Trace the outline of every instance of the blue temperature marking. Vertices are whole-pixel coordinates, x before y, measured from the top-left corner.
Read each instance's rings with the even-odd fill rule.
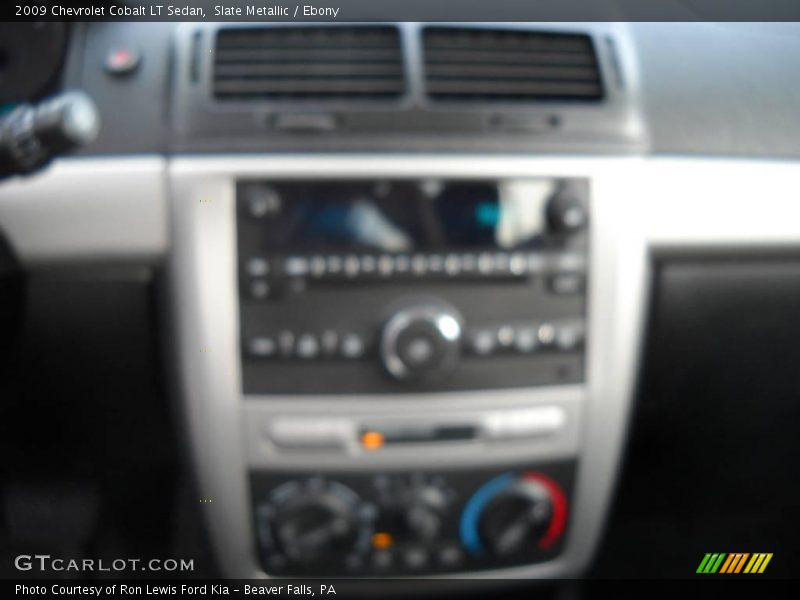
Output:
[[[514,482],[515,478],[514,473],[506,473],[487,482],[475,492],[468,502],[462,514],[460,525],[460,535],[463,546],[472,554],[481,554],[485,550],[480,540],[478,529],[478,523],[480,515],[487,503],[499,492]]]

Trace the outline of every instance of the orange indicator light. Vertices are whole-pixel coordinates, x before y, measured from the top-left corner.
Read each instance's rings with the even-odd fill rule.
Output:
[[[363,447],[368,450],[376,450],[382,447],[385,442],[383,434],[376,431],[367,431],[362,434],[361,441]]]
[[[372,535],[372,545],[374,549],[380,550],[384,550],[390,548],[393,544],[393,538],[391,534],[383,532],[379,532]]]

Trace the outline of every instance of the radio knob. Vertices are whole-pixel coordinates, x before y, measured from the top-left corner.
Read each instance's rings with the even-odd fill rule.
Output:
[[[385,324],[381,338],[381,357],[387,371],[394,377],[401,380],[418,379],[435,379],[449,374],[457,364],[460,353],[462,330],[462,320],[456,311],[443,305],[433,304],[421,304],[399,310]]]
[[[549,227],[553,232],[565,234],[577,232],[585,226],[588,220],[588,213],[585,205],[580,200],[569,194],[562,192],[558,192],[549,199],[546,209],[546,216]]]

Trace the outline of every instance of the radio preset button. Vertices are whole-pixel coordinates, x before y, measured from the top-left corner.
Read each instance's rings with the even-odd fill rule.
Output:
[[[360,271],[361,265],[358,257],[354,255],[348,255],[344,260],[344,271],[346,276],[350,278],[354,278],[358,276]]]
[[[438,273],[442,272],[444,265],[444,260],[442,256],[437,254],[433,254],[428,257],[428,268],[431,273]]]
[[[250,339],[248,343],[248,351],[251,356],[262,358],[270,357],[274,355],[277,349],[276,341],[271,338],[263,336],[258,336]]]
[[[539,327],[537,334],[540,343],[544,346],[550,346],[556,338],[556,329],[552,323],[542,323]]]
[[[515,332],[513,327],[507,325],[499,328],[497,332],[497,339],[499,344],[504,347],[510,347],[514,342],[515,336]]]
[[[575,295],[581,293],[585,286],[585,278],[582,273],[572,272],[564,272],[553,275],[549,278],[549,288],[552,293],[559,295]]]
[[[304,257],[288,257],[285,262],[284,267],[286,275],[293,277],[303,277],[308,274],[309,267],[308,260]]]
[[[473,332],[470,341],[473,352],[479,355],[490,355],[494,350],[497,343],[497,336],[495,332],[491,330],[486,329]]]
[[[293,332],[286,330],[279,332],[278,339],[278,345],[281,355],[285,357],[290,357],[294,354],[295,346],[295,336]]]
[[[336,354],[339,347],[339,336],[337,332],[333,330],[325,330],[320,337],[320,343],[322,352],[327,356],[333,356]]]
[[[586,266],[585,258],[580,254],[572,252],[570,253],[557,254],[551,258],[551,269],[555,272],[561,273],[580,274],[585,270]]]
[[[248,288],[249,294],[253,299],[262,300],[269,296],[271,288],[268,282],[259,278],[249,283]]]
[[[326,259],[322,256],[314,256],[310,261],[310,272],[312,276],[318,278],[323,277],[326,273]]]
[[[254,277],[265,277],[269,272],[269,264],[266,259],[258,257],[249,258],[246,264],[246,271],[249,276]]]
[[[504,275],[510,273],[510,258],[508,254],[500,252],[502,253],[496,253],[493,258],[493,269],[496,275]]]
[[[471,274],[474,273],[477,267],[477,257],[472,254],[464,254],[460,256],[461,264],[461,271],[467,274]]]
[[[326,258],[326,262],[327,270],[328,274],[335,275],[341,273],[343,267],[341,257],[335,255],[331,255]]]
[[[517,351],[524,353],[532,352],[538,345],[538,334],[536,329],[532,327],[522,327],[517,330],[514,341],[514,345]]]
[[[488,253],[483,253],[478,257],[477,262],[478,271],[482,274],[487,275],[492,274],[494,269],[494,261],[492,255]]]
[[[391,255],[382,255],[378,260],[378,268],[379,274],[385,277],[390,276],[394,272],[395,268],[395,263]]]
[[[528,273],[535,274],[544,272],[547,266],[547,259],[543,254],[535,252],[527,254],[526,261],[526,266]]]
[[[288,285],[284,288],[290,293],[296,295],[302,294],[306,290],[307,284],[305,278],[295,277],[288,280]]]
[[[401,254],[396,256],[394,260],[394,269],[396,273],[403,274],[408,273],[410,268],[410,258],[406,255]]]
[[[377,266],[377,262],[375,257],[370,255],[366,255],[361,257],[360,262],[360,269],[362,274],[371,274],[375,272]]]
[[[305,359],[310,359],[315,358],[318,356],[320,348],[316,337],[311,334],[303,334],[297,339],[296,352],[298,357]]]
[[[510,256],[509,262],[509,269],[512,275],[521,276],[525,274],[527,270],[527,263],[525,255],[521,253],[515,253]]]
[[[583,326],[579,323],[567,323],[557,326],[555,338],[555,345],[561,350],[568,351],[573,350],[579,347],[583,340]]]
[[[420,276],[425,274],[428,270],[428,260],[426,256],[422,255],[415,255],[411,262],[411,267],[414,274]]]
[[[342,337],[340,350],[343,357],[350,359],[360,358],[364,353],[365,346],[363,340],[358,334],[348,333]]]
[[[555,327],[550,323],[542,323],[538,328],[538,339],[541,344],[545,346],[549,346],[553,343],[555,339],[556,331]]]
[[[447,255],[444,259],[444,270],[447,275],[451,276],[455,276],[460,272],[461,268],[461,263],[459,257],[456,255],[450,254],[452,255]]]

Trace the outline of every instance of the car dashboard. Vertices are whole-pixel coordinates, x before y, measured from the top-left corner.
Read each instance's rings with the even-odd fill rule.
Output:
[[[94,525],[46,538],[55,549],[108,523],[108,506],[116,506],[117,549],[208,548],[206,575],[243,579],[271,577],[565,579],[588,577],[690,577],[705,552],[770,552],[770,573],[791,577],[800,549],[783,531],[800,496],[792,466],[798,453],[794,372],[800,207],[798,84],[792,73],[800,56],[800,28],[780,23],[149,23],[108,21],[51,25],[64,51],[47,84],[6,106],[63,90],[81,90],[95,102],[101,125],[96,138],[35,174],[0,181],[0,221],[15,279],[6,297],[25,306],[11,323],[3,388],[9,447],[25,448],[32,427],[43,428],[35,453],[5,451],[6,550],[28,545],[50,521],[29,506],[32,497],[72,523],[76,510]],[[36,54],[32,34],[2,48],[9,59]],[[120,440],[84,438],[88,429],[114,431]],[[169,540],[153,541],[151,524],[173,528]],[[126,545],[142,522],[149,545]],[[61,456],[62,472],[53,476],[48,456]],[[7,66],[7,82],[29,80]],[[61,402],[84,407],[70,418]],[[76,452],[76,439],[95,440]],[[53,434],[69,421],[68,436]]]

